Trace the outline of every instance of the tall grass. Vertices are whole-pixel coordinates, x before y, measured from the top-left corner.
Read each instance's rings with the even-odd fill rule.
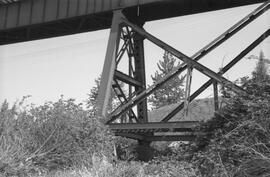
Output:
[[[124,161],[115,163],[113,164],[108,162],[106,159],[101,158],[95,162],[91,168],[79,168],[60,171],[45,174],[37,176],[39,177],[199,177],[198,173],[191,166],[186,163],[182,163],[170,161],[164,161],[144,163],[140,162],[133,161],[129,162]]]
[[[160,176],[164,177],[175,176],[191,177],[195,176],[195,171],[192,166],[184,162],[178,163],[177,161],[165,160],[157,160],[147,163],[135,161],[118,161],[113,155],[113,150],[115,139],[122,148],[127,145],[129,141],[124,139],[116,140],[98,118],[90,117],[91,113],[83,109],[80,104],[75,104],[73,99],[65,100],[62,98],[55,102],[48,102],[41,106],[28,106],[27,109],[23,108],[21,103],[10,106],[7,102],[2,103],[0,111],[0,175],[9,176],[55,177],[80,177],[156,177]]]
[[[6,175],[19,175],[33,173],[39,173],[52,170],[65,169],[72,167],[87,167],[92,165],[90,159],[94,153],[101,156],[107,156],[111,159],[113,148],[113,137],[106,128],[97,118],[90,117],[88,111],[84,110],[80,105],[74,103],[74,100],[65,100],[62,98],[55,103],[49,102],[37,107],[32,106],[27,110],[20,110],[18,103],[10,107],[6,101],[1,105],[0,116],[0,172]]]

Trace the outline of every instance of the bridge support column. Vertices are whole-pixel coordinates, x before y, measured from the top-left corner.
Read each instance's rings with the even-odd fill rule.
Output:
[[[136,33],[135,32],[134,41],[134,47],[135,51],[134,55],[135,67],[135,79],[141,83],[141,86],[139,86],[135,87],[135,93],[137,93],[137,95],[145,91],[146,87],[145,67],[144,46],[144,38],[138,34]],[[139,122],[144,123],[148,122],[147,107],[147,99],[143,99],[142,101],[138,103],[137,108],[137,115]]]
[[[145,62],[144,51],[144,37],[126,25],[123,24],[123,19],[126,19],[120,10],[114,13],[110,34],[101,80],[100,88],[98,98],[98,114],[102,117],[107,117],[108,110],[108,106],[111,95],[111,90],[113,89],[118,99],[118,106],[125,104],[131,98],[138,95],[146,90]],[[136,109],[130,109],[120,116],[116,122],[127,123],[127,122],[132,123],[137,122],[144,123],[148,123],[147,104],[147,97],[138,103]],[[142,27],[144,23],[140,22],[135,22],[136,25]],[[121,66],[124,64],[128,64],[127,71]],[[123,59],[127,56],[127,60]]]
[[[121,11],[116,11],[113,18],[112,23],[109,39],[107,47],[107,51],[106,53],[105,60],[101,77],[101,81],[99,90],[97,107],[98,111],[98,115],[104,118],[107,116],[107,111],[111,92],[111,88],[113,79],[114,72],[116,67],[116,60],[115,60],[118,49],[119,43],[120,29],[119,24],[121,20]]]
[[[104,100],[109,98],[109,91],[110,86],[114,87],[121,104],[109,114],[107,123],[110,127],[116,125],[120,127],[115,131],[116,135],[128,137],[139,140],[139,147],[150,147],[150,141],[161,140],[167,135],[157,135],[156,132],[164,131],[165,132],[173,132],[173,125],[168,122],[172,118],[180,111],[187,108],[190,102],[206,89],[213,84],[214,88],[214,94],[215,110],[219,110],[218,103],[218,84],[227,88],[239,94],[249,94],[232,82],[222,76],[226,72],[237,63],[251,50],[267,37],[270,35],[270,28],[223,68],[219,72],[215,72],[209,68],[199,63],[199,60],[231,37],[262,14],[269,8],[269,2],[262,5],[249,14],[226,31],[200,50],[190,57],[162,41],[148,32],[138,23],[129,21],[122,13],[115,13],[114,17],[114,21],[109,42],[103,73],[105,80],[102,81],[101,87],[106,86],[102,89],[100,97]],[[188,68],[188,77],[186,91],[186,97],[185,101],[181,103],[169,113],[159,122],[164,128],[160,128],[156,122],[151,124],[155,125],[153,129],[146,130],[142,127],[151,125],[147,118],[147,106],[146,98],[168,81],[182,73]],[[180,65],[176,69],[151,86],[145,89],[145,73],[143,44],[143,40],[147,40],[167,51],[184,62]],[[192,70],[196,70],[209,77],[209,80],[194,92],[190,95],[190,87],[192,75]],[[123,68],[118,66],[125,52],[127,52],[128,60],[128,75],[118,70]],[[128,85],[129,93],[125,93],[119,85],[112,84],[113,80],[116,84],[119,81]],[[128,114],[130,122],[122,121]],[[178,128],[177,131],[184,132],[188,129]],[[102,108],[106,107],[106,101],[100,102],[103,104]],[[118,51],[119,40],[122,48]],[[116,20],[118,16],[120,21]],[[117,23],[117,27],[113,26]],[[116,29],[118,29],[116,34]],[[143,155],[144,153],[139,154]]]
[[[138,154],[138,160],[144,161],[148,161],[152,159],[154,154],[153,155],[153,150],[150,145],[151,143],[151,142],[143,140],[138,140],[138,144],[136,150]]]

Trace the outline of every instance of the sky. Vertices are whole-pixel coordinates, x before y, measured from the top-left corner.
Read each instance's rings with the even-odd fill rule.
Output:
[[[27,101],[38,105],[48,101],[55,101],[59,99],[62,94],[66,98],[74,98],[79,102],[83,102],[87,99],[87,95],[95,84],[94,80],[101,74],[109,35],[109,29],[67,36],[1,46],[0,47],[0,103],[6,99],[11,103],[20,100],[23,96],[32,95]],[[152,34],[185,54],[191,56],[242,18],[259,6],[259,4],[244,6],[235,8],[173,18],[149,22],[144,25],[145,29]],[[270,12],[266,12],[239,33],[202,59],[200,62],[211,69],[216,71],[227,63],[265,31],[270,27]],[[156,63],[161,59],[164,51],[148,41],[145,41],[145,55],[147,83],[151,84],[151,76],[157,69]],[[245,75],[249,75],[255,66],[256,61],[245,58],[228,73],[224,75],[227,79],[234,80]],[[259,51],[263,50],[266,58],[270,58],[270,39],[269,37],[248,55],[259,55]],[[208,78],[198,72],[194,71],[192,86],[192,92],[208,79]],[[203,97],[211,97],[211,89],[200,96]]]

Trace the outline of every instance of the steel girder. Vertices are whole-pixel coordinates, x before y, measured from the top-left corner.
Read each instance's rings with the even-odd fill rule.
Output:
[[[123,9],[126,15],[132,18],[137,18],[138,16],[145,21],[149,21],[192,14],[228,8],[265,2],[266,0],[214,0],[0,0],[0,45],[34,40],[54,37],[110,28],[112,20],[113,11]]]
[[[99,100],[100,115],[107,118],[107,124],[112,125],[118,122],[117,120],[120,119],[122,123],[146,123],[147,127],[147,96],[148,96],[172,78],[175,77],[187,69],[188,74],[186,88],[185,100],[162,120],[162,121],[166,127],[166,123],[181,110],[185,108],[186,115],[188,111],[189,103],[197,97],[202,92],[212,84],[214,88],[214,96],[215,110],[218,110],[218,84],[219,84],[241,94],[246,94],[245,91],[230,81],[221,76],[239,61],[251,50],[269,35],[269,30],[267,31],[243,51],[219,72],[216,73],[198,62],[201,58],[221,44],[269,9],[270,5],[270,0],[256,9],[206,46],[190,57],[187,56],[144,30],[141,24],[136,24],[131,22],[119,11],[115,12],[103,71],[101,83],[102,88],[99,94]],[[178,67],[155,84],[146,89],[145,86],[145,72],[143,48],[143,41],[145,38],[173,55],[183,61],[183,64]],[[115,110],[108,115],[106,113],[106,108],[109,97],[113,79],[116,80],[113,82],[121,81],[127,84],[129,88],[127,95],[122,90],[121,97],[119,94],[119,99],[121,103]],[[196,91],[190,95],[190,89],[193,69],[197,70],[209,77],[210,79]],[[117,67],[126,51],[129,59],[129,73],[125,74],[117,70]],[[122,47],[118,50],[120,40],[123,40]],[[137,106],[137,114],[134,113],[134,107]],[[153,135],[146,134],[144,136],[153,137]],[[122,102],[120,97],[124,98]],[[127,124],[121,124],[123,127]],[[121,90],[121,86],[117,88]]]
[[[110,34],[109,42],[104,65],[98,102],[99,114],[106,118],[107,111],[107,107],[110,95],[111,87],[112,87],[114,91],[120,102],[120,106],[124,104],[129,101],[131,97],[138,95],[146,89],[145,69],[144,56],[144,46],[143,42],[144,38],[136,32],[135,32],[128,27],[122,24],[121,19],[125,18],[121,11],[116,11],[114,15],[112,28]],[[138,113],[134,114],[135,110],[130,109],[126,115],[121,115],[121,122],[148,122],[147,113],[147,100],[143,99],[138,103],[136,111]],[[125,51],[128,57],[128,72],[126,73],[117,69],[122,60]],[[125,93],[120,83],[128,85],[128,93]],[[118,50],[120,44],[122,44],[121,48]],[[137,24],[142,25],[141,22]]]

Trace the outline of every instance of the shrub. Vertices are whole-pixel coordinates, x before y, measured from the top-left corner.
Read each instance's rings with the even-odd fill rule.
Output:
[[[204,131],[208,133],[207,137],[198,138],[195,144],[195,152],[193,157],[193,161],[200,169],[201,173],[205,176],[257,176],[270,175],[270,128],[270,84],[269,80],[264,80],[246,79],[242,86],[248,91],[248,94],[242,95],[235,95],[227,94],[226,106],[219,111],[212,120],[209,121],[199,127],[199,131]],[[260,168],[253,168],[259,164]]]
[[[182,161],[178,159],[173,156],[164,156],[155,159],[148,164],[144,167],[145,170],[145,174],[151,176],[170,177],[199,177],[200,175],[198,171],[193,165],[185,161]]]
[[[18,111],[16,104],[11,109],[6,102],[2,104],[1,108],[0,133],[1,138],[0,145],[0,170],[4,173],[16,174],[17,173],[28,173],[31,171],[35,171],[61,169],[77,166],[91,166],[91,160],[92,154],[105,155],[110,159],[113,151],[113,137],[102,123],[96,118],[90,117],[88,111],[84,110],[80,104],[76,104],[73,99],[65,100],[62,98],[55,102],[48,102],[41,106],[35,107],[31,105],[31,109]]]

